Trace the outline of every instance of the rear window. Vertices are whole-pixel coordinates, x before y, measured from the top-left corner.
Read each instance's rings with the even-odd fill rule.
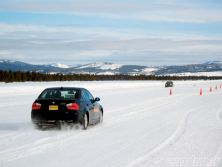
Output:
[[[79,96],[79,90],[71,89],[50,89],[46,90],[40,94],[39,99],[77,99]]]

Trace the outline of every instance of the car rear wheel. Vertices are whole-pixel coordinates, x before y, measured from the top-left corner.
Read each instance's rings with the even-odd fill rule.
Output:
[[[88,117],[86,113],[85,112],[82,123],[84,131],[85,130],[86,130],[88,126],[89,122],[88,121]]]
[[[103,121],[103,113],[104,112],[100,111],[99,118],[99,123],[102,123]]]
[[[33,123],[34,128],[38,130],[43,130],[43,129],[42,125],[36,124],[38,123]]]

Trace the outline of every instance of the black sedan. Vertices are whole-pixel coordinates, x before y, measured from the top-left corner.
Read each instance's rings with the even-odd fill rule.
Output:
[[[173,81],[168,81],[165,83],[165,87],[173,87],[174,86]]]
[[[56,87],[54,88],[48,88],[44,90],[34,102],[32,105],[31,117],[32,121],[36,127],[41,128],[44,126],[55,125],[59,125],[62,123],[80,123],[83,127],[83,129],[87,129],[88,125],[92,125],[97,123],[101,123],[103,119],[103,109],[101,105],[97,102],[101,100],[97,96],[95,99],[92,95],[88,90],[84,88],[64,87]]]

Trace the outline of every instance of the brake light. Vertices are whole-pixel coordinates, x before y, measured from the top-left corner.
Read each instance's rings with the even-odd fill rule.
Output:
[[[67,109],[72,110],[79,110],[79,105],[76,103],[70,103],[66,105]]]
[[[41,108],[41,104],[39,103],[33,103],[32,106],[32,110],[39,110]]]

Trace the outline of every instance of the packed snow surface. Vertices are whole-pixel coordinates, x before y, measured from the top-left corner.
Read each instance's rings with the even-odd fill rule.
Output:
[[[139,166],[146,167],[222,167],[222,90],[220,87],[221,81],[182,81],[174,82],[175,86],[172,90],[172,96],[169,95],[170,89],[163,86],[165,82],[159,81],[151,82],[131,81],[114,82],[36,82],[0,84],[0,167],[24,167],[28,166],[35,167],[45,166],[62,167],[135,167]],[[101,98],[100,102],[104,108],[104,121],[101,125],[92,126],[85,130],[78,128],[63,127],[62,130],[54,129],[38,130],[33,127],[30,120],[30,112],[32,103],[42,90],[53,86],[73,86],[84,87],[90,90],[94,95]],[[200,97],[200,89],[202,89],[203,95]],[[209,92],[211,86],[214,92]]]

